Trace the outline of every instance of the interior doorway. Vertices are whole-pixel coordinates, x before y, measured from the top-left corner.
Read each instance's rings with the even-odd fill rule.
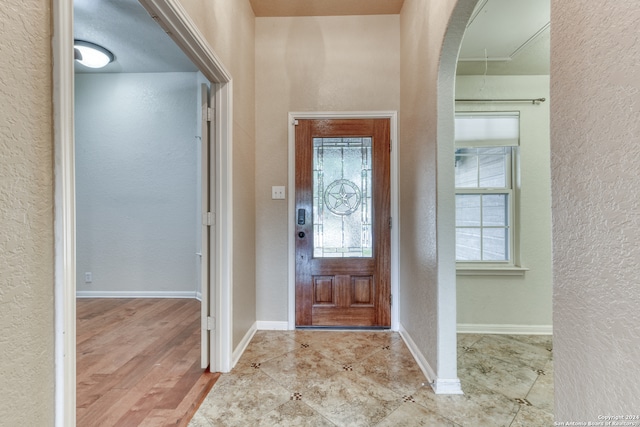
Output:
[[[215,150],[210,149],[210,135],[215,129],[210,105],[215,93],[194,66],[137,1],[127,0],[114,4],[102,1],[74,0],[74,39],[98,41],[117,53],[116,59],[98,71],[75,61],[75,91],[76,257],[76,356],[77,424],[133,424],[135,416],[144,417],[144,410],[132,412],[131,405],[149,407],[147,416],[154,417],[155,405],[142,402],[146,394],[153,393],[166,409],[179,412],[183,396],[211,384],[199,378],[208,376],[210,346],[209,307],[210,263],[216,258],[209,243],[215,236],[207,219],[211,204],[210,166],[215,166]],[[98,16],[102,22],[137,22],[138,37],[125,46],[118,43],[117,34],[95,22]],[[137,62],[140,46],[148,38],[177,56]],[[188,414],[183,411],[169,416],[180,420]],[[160,54],[145,44],[149,56]],[[115,390],[128,399],[114,398]]]
[[[54,77],[55,143],[56,160],[55,164],[56,186],[55,202],[56,208],[56,282],[55,286],[56,306],[56,426],[74,426],[76,418],[76,335],[76,264],[75,167],[74,121],[73,34],[73,0],[60,0],[54,3]],[[231,77],[197,29],[184,12],[180,4],[174,0],[144,0],[143,5],[161,26],[169,34],[201,72],[208,81],[218,83],[215,90],[217,97],[210,114],[218,124],[212,137],[216,141],[212,148],[215,153],[215,173],[211,181],[216,189],[216,198],[211,202],[216,214],[214,241],[209,243],[215,250],[216,269],[210,278],[211,312],[216,313],[216,320],[204,318],[199,322],[203,328],[211,328],[211,344],[209,356],[212,370],[226,372],[230,369],[231,354],[230,311],[231,254],[224,249],[230,245],[231,239],[231,154]]]

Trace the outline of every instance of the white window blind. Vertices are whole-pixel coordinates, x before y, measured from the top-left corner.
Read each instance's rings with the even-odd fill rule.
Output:
[[[493,147],[518,146],[520,133],[519,124],[519,112],[511,113],[456,113],[455,122],[455,142],[457,147]]]

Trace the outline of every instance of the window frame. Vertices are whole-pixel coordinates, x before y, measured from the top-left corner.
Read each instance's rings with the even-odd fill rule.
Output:
[[[520,219],[519,210],[519,169],[520,165],[519,156],[519,146],[520,142],[519,131],[521,124],[521,111],[455,111],[455,117],[466,116],[513,116],[518,118],[518,136],[517,143],[500,144],[495,141],[455,142],[453,149],[468,148],[511,147],[506,167],[506,186],[499,188],[490,187],[474,188],[454,187],[454,197],[463,194],[508,194],[508,212],[507,223],[508,237],[507,241],[508,247],[508,260],[460,260],[456,259],[456,267],[457,275],[523,275],[528,269],[520,266],[519,240]],[[459,227],[456,223],[455,227],[456,233],[459,228],[479,228],[477,227]],[[480,225],[480,229],[492,228]],[[482,251],[482,239],[480,249]]]

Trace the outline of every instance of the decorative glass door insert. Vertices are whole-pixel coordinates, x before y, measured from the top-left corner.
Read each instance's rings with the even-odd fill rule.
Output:
[[[333,137],[331,138],[313,138],[313,203],[314,245],[313,254],[314,258],[370,258],[373,254],[372,227],[372,137]]]

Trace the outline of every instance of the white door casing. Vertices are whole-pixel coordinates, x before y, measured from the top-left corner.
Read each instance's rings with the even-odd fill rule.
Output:
[[[74,108],[73,31],[73,0],[53,0],[53,108],[54,112],[55,188],[54,200],[55,208],[55,280],[54,284],[55,308],[55,427],[73,427],[76,423],[76,343],[75,336],[76,260],[75,235]],[[209,284],[210,313],[217,313],[214,333],[210,334],[209,357],[211,371],[229,372],[231,365],[232,344],[231,340],[232,254],[232,78],[178,0],[139,0],[142,4],[192,61],[209,81],[218,83],[210,89],[216,94],[214,120],[218,124],[211,136],[215,143],[215,165],[210,187],[215,196],[212,200],[216,214],[214,238],[210,245],[211,262],[217,267],[211,270]]]

